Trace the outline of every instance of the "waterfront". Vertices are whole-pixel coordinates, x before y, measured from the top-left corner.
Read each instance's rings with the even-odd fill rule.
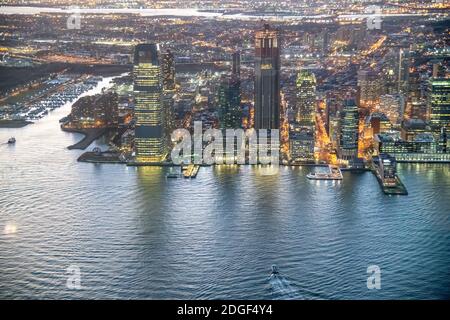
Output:
[[[312,169],[305,167],[281,167],[277,175],[265,176],[255,167],[203,167],[195,179],[165,179],[168,169],[155,167],[128,167],[124,165],[97,165],[76,162],[82,151],[66,149],[81,139],[82,135],[60,131],[58,120],[70,112],[70,105],[66,105],[34,124],[23,128],[0,129],[0,142],[6,142],[11,135],[17,138],[17,145],[0,144],[0,298],[92,298],[281,299],[285,298],[308,299],[410,299],[450,298],[450,165],[399,164],[398,173],[409,190],[409,196],[385,196],[371,172],[356,174],[344,172],[342,182],[310,181],[305,176]],[[368,290],[366,286],[366,268],[373,264],[380,266],[382,273],[382,290]],[[281,275],[291,282],[286,292],[272,291],[269,276],[271,264],[277,264]],[[82,290],[66,289],[66,268],[72,265],[80,266]],[[102,140],[93,144],[102,147]]]

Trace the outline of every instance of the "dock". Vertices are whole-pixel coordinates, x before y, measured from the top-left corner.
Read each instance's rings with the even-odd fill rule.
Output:
[[[395,158],[386,154],[381,154],[380,156],[375,158],[375,159],[371,164],[371,169],[378,181],[385,195],[408,195],[408,191],[396,172],[396,163]]]
[[[125,164],[126,160],[125,159],[121,157],[120,153],[110,151],[98,152],[93,151],[89,152],[86,152],[81,155],[77,160],[79,162],[83,162],[101,164]]]
[[[378,172],[375,171],[374,173],[385,195],[408,195],[408,192],[405,186],[401,180],[397,175],[396,178],[396,182],[393,184],[384,184],[382,180],[378,173]]]

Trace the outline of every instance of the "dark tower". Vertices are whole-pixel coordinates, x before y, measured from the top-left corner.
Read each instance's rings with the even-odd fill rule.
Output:
[[[272,29],[266,24],[263,30],[257,32],[255,39],[255,129],[279,129],[280,125],[280,61],[280,52],[278,32]]]
[[[232,56],[233,64],[232,73],[238,77],[240,77],[240,69],[241,59],[241,55],[240,51],[235,51]]]

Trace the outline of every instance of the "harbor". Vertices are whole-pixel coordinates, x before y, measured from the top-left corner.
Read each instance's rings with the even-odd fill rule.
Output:
[[[2,109],[0,113],[0,127],[8,127],[13,128],[22,127],[31,124],[47,115],[51,112],[67,103],[75,101],[83,94],[96,87],[102,78],[98,77],[85,75],[81,76],[64,74],[58,74],[55,78],[46,80],[41,83],[35,84],[28,89],[3,99],[1,102]]]

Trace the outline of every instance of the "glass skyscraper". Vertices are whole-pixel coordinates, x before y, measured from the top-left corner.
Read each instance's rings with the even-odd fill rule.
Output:
[[[240,81],[234,74],[231,78],[225,77],[219,87],[218,92],[218,101],[220,124],[221,128],[240,128],[242,121],[242,114],[240,104],[241,104]]]
[[[354,99],[346,99],[344,103],[343,109],[341,115],[341,129],[339,149],[339,155],[341,159],[346,160],[351,160],[356,158],[358,154],[359,127],[359,114],[357,105]]]
[[[135,133],[135,140],[136,162],[141,163],[158,163],[164,161],[167,155],[167,142],[166,133],[164,128],[165,118],[165,113],[162,104],[162,95],[161,72],[160,65],[158,59],[159,47],[155,44],[140,44],[135,47],[134,64],[134,81],[135,109],[136,124]]]
[[[176,129],[174,104],[175,100],[176,88],[175,78],[176,76],[174,54],[169,50],[161,55],[162,84],[163,88],[162,102],[165,115],[165,122],[164,124],[166,132],[168,145],[170,146],[171,142],[170,137],[172,132]]]
[[[297,98],[295,110],[295,120],[292,126],[290,134],[290,146],[291,160],[294,162],[314,162],[315,132],[316,99],[316,79],[314,74],[306,70],[302,70],[298,75],[297,80]]]
[[[450,127],[450,78],[432,78],[429,83],[428,102],[428,109],[430,124],[436,133],[439,133],[442,127],[449,129]]]
[[[304,70],[298,74],[296,83],[297,87],[297,94],[296,117],[296,122],[301,126],[310,128],[314,129],[315,125],[316,103],[316,79],[314,74],[308,71]]]

